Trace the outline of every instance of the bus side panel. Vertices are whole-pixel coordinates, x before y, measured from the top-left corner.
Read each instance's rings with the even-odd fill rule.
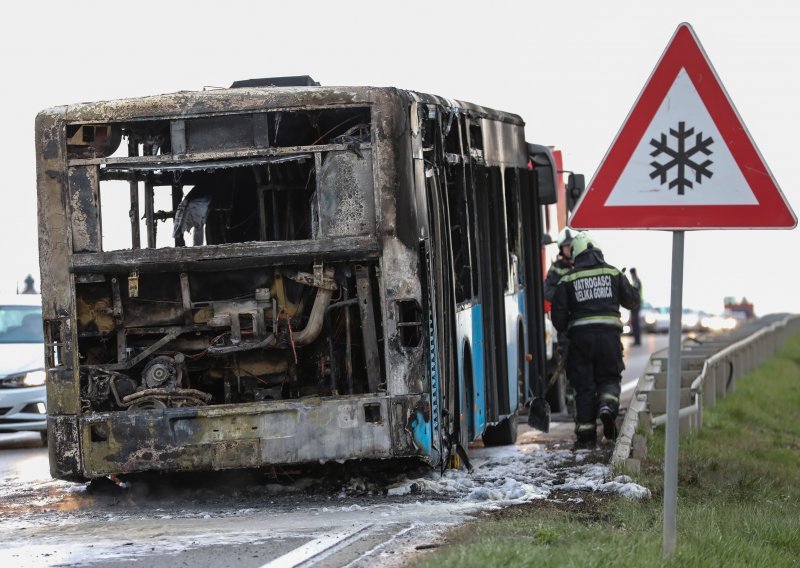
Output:
[[[67,108],[62,107],[41,112],[36,118],[37,186],[40,272],[42,283],[42,312],[45,338],[44,359],[47,375],[48,448],[51,476],[71,480],[81,480],[81,452],[77,421],[80,410],[79,384],[77,371],[78,355],[71,290],[73,278],[69,266],[72,250],[73,233],[65,211],[66,204],[64,200],[66,177],[62,149],[66,146],[64,120]]]

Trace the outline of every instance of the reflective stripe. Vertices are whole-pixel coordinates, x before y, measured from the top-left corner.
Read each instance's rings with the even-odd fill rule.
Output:
[[[596,424],[594,423],[576,423],[576,432],[580,432],[594,429],[596,428]]]
[[[599,397],[600,400],[606,400],[616,402],[620,401],[618,397],[612,394],[608,393],[601,393]]]
[[[560,281],[565,283],[573,281],[580,278],[604,275],[618,276],[620,273],[618,269],[609,267],[603,267],[594,269],[574,271],[570,274],[563,277]]]
[[[615,316],[589,316],[580,318],[570,322],[567,329],[577,326],[595,324],[610,325],[622,329],[623,327],[620,317]]]
[[[556,273],[563,276],[564,275],[568,273],[571,269],[569,268],[563,268],[553,265],[552,268]]]

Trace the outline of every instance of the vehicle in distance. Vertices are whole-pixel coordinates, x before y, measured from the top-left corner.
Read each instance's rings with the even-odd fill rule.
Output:
[[[33,431],[40,432],[43,442],[47,441],[45,372],[43,368],[43,341],[41,307],[41,299],[39,295],[31,294],[21,294],[0,299],[0,432]]]
[[[701,323],[702,319],[706,314],[704,312],[688,308],[684,308],[682,314],[681,323],[682,321],[682,330],[685,332],[693,332],[702,331],[702,327]]]
[[[721,315],[706,314],[701,319],[701,327],[703,331],[719,332],[720,331],[728,331],[736,328],[739,323],[737,319],[731,315],[727,314]]]
[[[669,329],[670,312],[669,307],[655,307],[648,305],[639,312],[642,319],[642,330],[651,333],[667,333]]]

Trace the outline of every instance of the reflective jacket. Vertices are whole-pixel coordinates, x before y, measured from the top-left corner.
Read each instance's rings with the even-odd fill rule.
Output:
[[[637,308],[640,302],[639,295],[622,272],[605,262],[601,251],[590,249],[579,255],[575,260],[574,268],[560,279],[553,300],[551,314],[552,322],[558,331],[565,333],[580,326],[610,326],[623,330],[619,312],[620,305],[629,309]]]
[[[571,260],[563,257],[560,254],[557,259],[552,263],[548,271],[544,284],[544,299],[548,301],[552,302],[554,297],[557,286],[561,278],[571,270],[573,265]]]

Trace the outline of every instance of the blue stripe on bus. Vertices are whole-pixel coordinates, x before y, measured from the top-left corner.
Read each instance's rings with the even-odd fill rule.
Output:
[[[485,401],[485,385],[483,347],[483,332],[482,309],[481,305],[475,305],[470,310],[472,314],[472,340],[471,344],[472,360],[473,384],[473,415],[475,431],[475,436],[482,434],[486,424]]]

